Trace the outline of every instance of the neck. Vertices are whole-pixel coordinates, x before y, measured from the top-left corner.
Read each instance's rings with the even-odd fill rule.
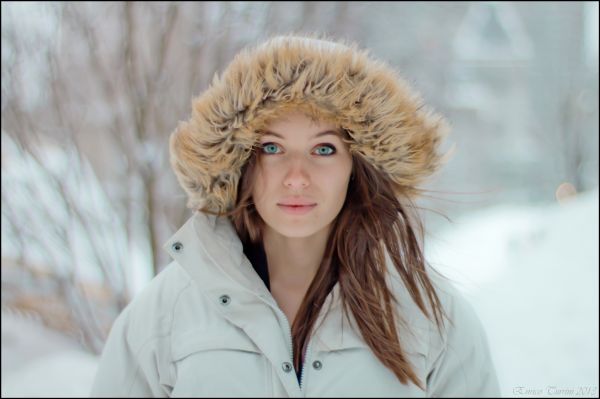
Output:
[[[267,257],[270,281],[271,285],[283,285],[292,289],[297,289],[306,290],[312,281],[319,267],[325,251],[326,243],[329,229],[325,228],[308,237],[286,237],[267,227],[263,237],[263,241],[265,252]]]

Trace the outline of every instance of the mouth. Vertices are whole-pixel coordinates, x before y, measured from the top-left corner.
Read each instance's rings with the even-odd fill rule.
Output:
[[[283,210],[284,212],[292,214],[304,214],[309,212],[316,207],[317,204],[303,205],[289,205],[277,204],[279,208]]]

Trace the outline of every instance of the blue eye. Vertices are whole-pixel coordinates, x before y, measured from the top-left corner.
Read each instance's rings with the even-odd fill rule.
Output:
[[[326,145],[321,145],[317,147],[317,155],[328,156],[335,154],[336,150],[334,146],[330,144],[324,144]],[[279,149],[278,145],[274,143],[265,143],[261,145],[262,153],[268,155],[274,155],[279,153],[277,150]]]
[[[274,154],[277,152],[270,152],[272,151],[276,151],[278,147],[277,146],[276,144],[272,143],[267,143],[262,146],[262,148],[264,153],[269,154]]]
[[[331,145],[327,144],[328,145],[322,145],[318,147],[317,151],[319,155],[323,155],[327,156],[332,155],[335,153],[335,147]],[[322,152],[324,151],[320,151],[320,149],[327,149],[330,151],[328,152],[329,151]]]

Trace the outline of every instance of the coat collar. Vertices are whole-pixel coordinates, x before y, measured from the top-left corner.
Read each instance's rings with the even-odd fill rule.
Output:
[[[277,313],[278,305],[244,254],[242,244],[231,222],[226,218],[196,212],[162,247],[187,271],[198,287],[215,305],[230,322],[245,330],[262,350],[267,353],[273,345],[271,336],[265,333],[265,328],[279,329],[285,339],[289,326],[284,325],[280,317],[273,317],[273,313]],[[347,315],[343,312],[339,284],[337,282],[327,297],[315,325],[316,351],[330,351],[367,346],[360,333],[351,312]],[[224,306],[219,302],[223,295],[228,295],[232,301],[231,305]],[[281,353],[272,353],[273,356],[281,356]],[[414,317],[409,317],[409,321],[414,321]],[[404,311],[410,309],[405,306]]]

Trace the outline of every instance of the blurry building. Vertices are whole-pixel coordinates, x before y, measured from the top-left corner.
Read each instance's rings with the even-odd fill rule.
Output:
[[[541,152],[528,132],[533,113],[531,107],[532,97],[527,85],[529,72],[534,57],[532,44],[513,5],[509,3],[474,3],[470,4],[452,42],[453,58],[448,69],[446,101],[455,132],[455,139],[460,141],[461,155],[455,159],[465,178],[462,182],[465,189],[485,188],[495,190],[501,195],[509,187],[501,186],[501,182],[509,180],[515,185],[515,180],[525,176],[524,170],[529,169]],[[529,189],[523,178],[523,188]],[[491,171],[496,172],[495,176],[490,176]]]
[[[453,56],[447,80],[446,102],[454,129],[454,139],[458,141],[460,153],[448,173],[463,175],[465,179],[457,181],[457,186],[464,190],[485,193],[488,198],[496,200],[551,200],[557,187],[568,181],[578,192],[598,185],[598,75],[596,38],[596,58],[587,56],[585,43],[597,35],[598,23],[587,16],[594,14],[589,3],[537,3],[487,2],[469,4],[453,40]]]

